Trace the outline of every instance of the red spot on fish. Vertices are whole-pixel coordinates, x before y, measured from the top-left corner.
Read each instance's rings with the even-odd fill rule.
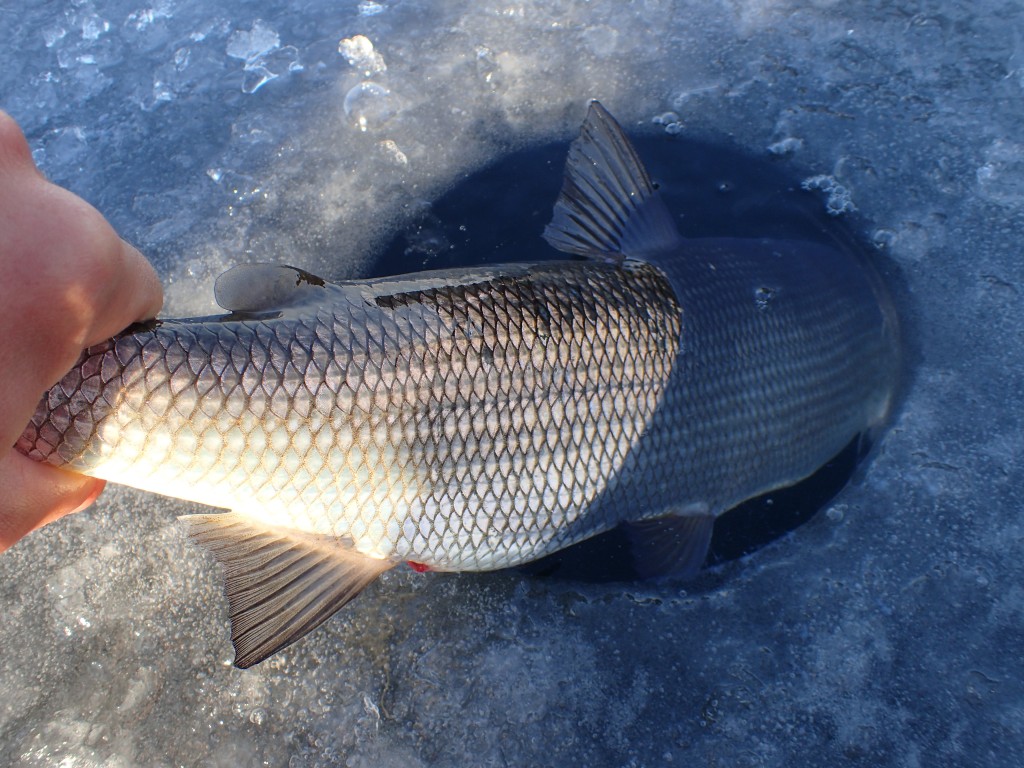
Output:
[[[422,573],[430,570],[430,566],[422,563],[418,563],[413,561],[407,561],[407,563],[414,571],[418,573]]]

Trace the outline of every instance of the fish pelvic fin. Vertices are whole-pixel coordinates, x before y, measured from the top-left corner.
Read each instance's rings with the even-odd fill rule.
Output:
[[[631,545],[635,570],[643,578],[666,576],[690,578],[697,574],[705,561],[710,546],[715,516],[708,511],[704,504],[700,510],[669,514],[653,519],[624,523]]]
[[[565,252],[619,263],[625,257],[642,258],[645,253],[667,249],[677,244],[681,239],[678,229],[631,143],[612,115],[598,101],[592,101],[578,137],[570,146],[562,189],[554,208],[553,216],[543,235],[550,245]]]
[[[209,551],[223,567],[225,593],[228,600],[236,668],[247,669],[310,633],[355,597],[382,573],[394,565],[392,561],[374,559],[345,548],[333,539],[301,533],[290,529],[265,526],[236,513],[185,515],[179,518],[187,527],[189,538]]]

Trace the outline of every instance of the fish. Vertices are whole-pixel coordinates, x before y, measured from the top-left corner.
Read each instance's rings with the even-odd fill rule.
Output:
[[[626,529],[640,575],[690,577],[703,566],[716,517],[744,501],[811,475],[858,436],[881,430],[894,406],[900,360],[898,319],[885,283],[866,261],[820,243],[760,239],[684,239],[632,144],[610,113],[595,100],[569,150],[563,184],[543,238],[565,257],[332,283],[293,265],[236,265],[217,279],[214,296],[226,315],[144,322],[84,351],[76,366],[45,394],[15,448],[36,461],[227,511],[182,516],[188,536],[221,564],[237,668],[249,668],[312,632],[386,571],[405,561],[419,571],[489,571],[527,563],[621,525]]]

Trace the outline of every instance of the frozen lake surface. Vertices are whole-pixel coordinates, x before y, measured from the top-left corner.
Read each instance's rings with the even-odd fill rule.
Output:
[[[773,235],[790,223],[764,219],[763,190],[853,228],[901,273],[914,376],[905,404],[869,463],[812,520],[746,558],[728,561],[685,584],[599,584],[510,573],[451,575],[394,570],[308,639],[251,671],[235,670],[216,565],[185,541],[175,516],[200,509],[124,488],[110,488],[94,508],[34,534],[0,559],[0,764],[14,766],[661,766],[1020,766],[1024,761],[1024,533],[1021,526],[1024,305],[1024,92],[1023,9],[1015,3],[797,0],[484,0],[309,2],[76,0],[0,6],[0,105],[21,123],[45,174],[89,200],[156,264],[167,289],[166,315],[211,314],[213,277],[239,261],[280,261],[335,278],[503,255],[539,233],[548,219],[568,142],[592,97],[600,99],[641,142],[653,174],[677,200],[683,233]],[[469,175],[509,156],[530,158],[515,169],[469,182],[489,191],[471,212],[464,204]]]

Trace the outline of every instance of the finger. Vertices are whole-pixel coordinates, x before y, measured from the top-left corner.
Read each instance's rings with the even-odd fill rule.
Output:
[[[124,258],[128,268],[127,272],[133,276],[133,286],[136,298],[133,304],[135,320],[143,320],[154,318],[161,310],[163,303],[163,290],[161,281],[155,269],[147,258],[133,246],[126,241],[121,240]]]
[[[132,323],[154,318],[160,311],[163,301],[162,285],[155,270],[147,259],[135,248],[124,240],[118,239],[119,252],[112,257],[109,272],[113,277],[101,284],[103,295],[97,299],[96,305],[106,310],[97,313],[89,330],[84,339],[84,347],[107,339],[123,330]]]
[[[162,303],[162,287],[153,267],[138,250],[120,238],[102,215],[88,203],[67,190],[42,181],[35,191],[37,210],[23,211],[25,218],[11,225],[26,230],[31,241],[22,249],[34,258],[23,258],[11,266],[23,285],[36,288],[32,296],[46,295],[49,299],[48,306],[25,306],[23,311],[34,316],[40,329],[52,333],[56,342],[73,351],[71,358],[59,373],[64,373],[83,348],[113,336],[134,322],[154,317]],[[49,217],[39,217],[38,208],[49,211]]]
[[[0,109],[0,173],[9,168],[16,168],[22,171],[27,168],[38,174],[29,146],[20,128],[14,119]]]
[[[11,450],[0,459],[0,488],[4,489],[3,498],[0,502],[0,552],[4,551],[28,533],[67,514],[84,509],[93,503],[105,485],[104,481],[37,463]]]
[[[122,331],[132,323],[155,316],[162,303],[162,288],[153,267],[136,249],[119,238],[103,217],[83,200],[40,179],[27,180],[23,174],[17,195],[10,184],[5,187],[0,173],[0,251],[3,273],[0,283],[0,328],[12,330],[0,339],[0,371],[20,371],[18,377],[0,377],[0,445],[10,445],[2,425],[27,419],[43,391],[70,370],[83,348],[102,341]],[[20,413],[9,413],[16,406]]]

